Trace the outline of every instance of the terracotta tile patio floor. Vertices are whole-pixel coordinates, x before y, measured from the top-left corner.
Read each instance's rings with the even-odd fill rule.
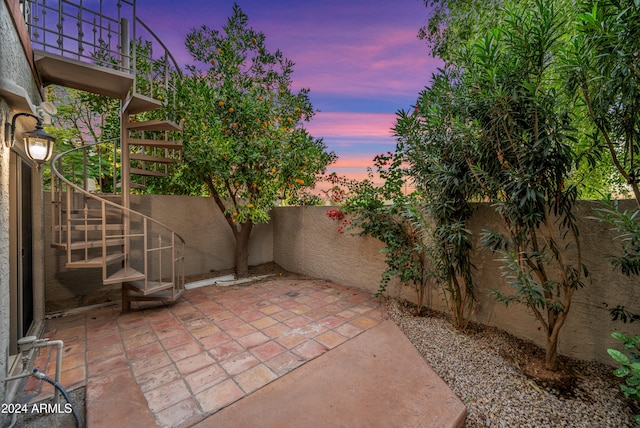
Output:
[[[385,318],[384,305],[368,293],[316,279],[284,277],[276,277],[257,283],[227,287],[209,286],[187,290],[175,304],[165,305],[133,304],[133,311],[121,314],[119,306],[96,309],[79,314],[52,319],[46,322],[45,338],[64,340],[61,383],[67,391],[87,385],[87,420],[92,427],[101,426],[100,418],[91,414],[100,412],[100,387],[91,387],[123,379],[125,386],[111,385],[120,394],[136,394],[143,396],[156,424],[160,426],[188,426],[223,408],[342,343],[377,325]],[[52,386],[29,377],[23,393],[32,396],[31,402],[39,401],[53,394]],[[33,364],[52,378],[55,372],[55,351],[43,348]],[[101,422],[108,427],[112,420]]]

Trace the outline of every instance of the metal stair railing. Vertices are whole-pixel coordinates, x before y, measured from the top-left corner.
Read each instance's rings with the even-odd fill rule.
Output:
[[[137,281],[139,292],[145,295],[163,290],[170,291],[169,297],[175,298],[184,288],[184,257],[185,241],[180,235],[164,224],[148,216],[125,207],[108,199],[109,195],[99,195],[92,193],[86,184],[93,180],[88,174],[86,161],[79,165],[71,165],[71,171],[64,172],[64,157],[76,152],[83,152],[81,158],[95,157],[96,147],[102,143],[95,143],[77,147],[57,155],[51,162],[52,178],[52,245],[67,252],[66,260],[69,267],[102,267],[104,284]],[[115,262],[118,266],[109,266]],[[130,221],[123,221],[127,216]],[[128,229],[122,224],[129,224]]]
[[[168,94],[175,93],[175,78],[181,77],[182,73],[175,59],[168,48],[152,30],[141,20],[136,16],[134,19],[133,31],[134,49],[131,54],[133,61],[132,68],[132,72],[136,77],[135,93],[139,93],[156,99],[158,95],[166,96]],[[139,63],[138,58],[142,54],[146,54],[140,63],[149,65],[149,70],[141,70],[137,67]],[[137,46],[138,41],[143,41],[147,43],[147,46]],[[171,120],[177,120],[177,118],[171,118]]]

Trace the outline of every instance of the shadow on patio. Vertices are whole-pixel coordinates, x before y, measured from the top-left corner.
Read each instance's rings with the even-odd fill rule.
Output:
[[[132,312],[121,313],[118,305],[46,321],[45,338],[64,340],[61,383],[68,391],[86,385],[86,422],[89,427],[125,426],[191,426],[332,349],[381,324],[386,319],[384,303],[365,292],[340,286],[326,281],[287,274],[249,284],[224,287],[213,285],[187,290],[174,305],[162,306],[134,303]],[[23,394],[32,396],[32,402],[44,399],[53,392],[51,386],[29,377]],[[42,349],[34,364],[50,376],[55,372],[55,352]],[[358,369],[339,362],[337,368],[348,371],[340,375],[335,367],[319,377],[336,377],[333,381],[338,385]],[[415,378],[416,367],[408,368],[395,357],[393,363]],[[288,390],[295,394],[310,394],[289,386]],[[383,386],[370,386],[375,396]],[[310,366],[310,370],[321,373],[323,369]],[[362,338],[373,346],[376,341]],[[357,349],[367,348],[364,341]],[[363,373],[368,378],[377,373]],[[310,376],[300,372],[304,380]],[[295,382],[298,386],[307,382]]]

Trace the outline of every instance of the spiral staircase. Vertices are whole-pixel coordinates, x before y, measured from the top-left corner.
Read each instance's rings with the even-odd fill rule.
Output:
[[[102,141],[79,146],[56,156],[52,162],[52,247],[65,252],[65,268],[70,269],[101,269],[103,285],[121,284],[123,310],[129,310],[131,301],[142,300],[175,301],[184,290],[184,241],[174,230],[149,216],[131,209],[131,192],[145,187],[147,179],[168,176],[172,164],[179,162],[182,149],[180,138],[182,124],[160,117],[161,97],[170,94],[172,77],[180,74],[179,68],[168,50],[150,28],[137,18],[135,0],[99,0],[93,10],[83,6],[82,0],[50,2],[43,0],[22,0],[21,4],[32,45],[36,68],[44,86],[54,84],[120,100],[120,138],[116,141]],[[114,182],[107,184],[103,177],[111,177]]]

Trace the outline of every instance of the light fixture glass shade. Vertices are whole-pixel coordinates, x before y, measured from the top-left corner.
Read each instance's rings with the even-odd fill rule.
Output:
[[[53,153],[56,138],[48,134],[43,130],[41,118],[30,113],[22,112],[14,115],[11,124],[7,123],[10,131],[10,147],[12,147],[15,141],[16,127],[16,120],[22,116],[30,117],[38,121],[34,130],[22,133],[26,155],[36,163],[38,168],[45,162],[49,160]]]
[[[55,138],[46,133],[41,127],[36,127],[36,129],[32,131],[23,133],[26,153],[31,159],[39,165],[49,160],[53,152]]]

